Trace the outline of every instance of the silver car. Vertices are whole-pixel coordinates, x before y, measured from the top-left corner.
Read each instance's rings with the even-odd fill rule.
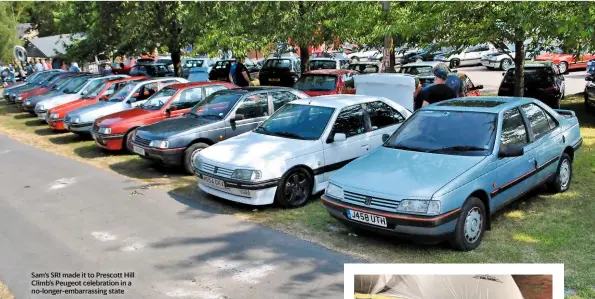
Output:
[[[177,83],[189,83],[186,79],[174,77],[169,77],[165,78],[156,78],[140,81],[131,81],[114,93],[107,101],[103,101],[78,109],[72,111],[66,114],[63,121],[66,129],[71,132],[78,134],[89,134],[93,123],[97,119],[115,113],[134,108],[145,102],[148,98],[167,85]]]
[[[87,93],[108,80],[129,77],[128,75],[108,75],[110,76],[94,77],[88,78],[80,83],[79,85],[73,88],[68,88],[63,91],[63,94],[47,98],[37,103],[34,110],[39,119],[47,121],[46,119],[48,110],[60,105],[68,103],[76,100],[87,94]],[[75,80],[72,84],[74,85]]]
[[[95,76],[91,74],[82,74],[80,75],[76,75],[68,78],[63,82],[53,88],[51,91],[30,97],[23,102],[22,106],[23,110],[28,112],[36,116],[35,110],[36,104],[42,101],[59,95],[65,95],[64,90],[71,88],[73,88],[86,81],[90,77]]]

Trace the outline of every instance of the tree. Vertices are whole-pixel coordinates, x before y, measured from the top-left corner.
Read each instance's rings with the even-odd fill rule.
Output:
[[[7,63],[11,63],[14,59],[14,46],[21,44],[17,35],[16,24],[17,26],[16,17],[10,2],[0,2],[0,20],[3,20],[0,24],[0,61]]]

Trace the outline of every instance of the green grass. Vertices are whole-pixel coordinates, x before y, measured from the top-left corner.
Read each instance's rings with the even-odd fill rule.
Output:
[[[313,200],[301,209],[285,210],[273,207],[248,207],[216,199],[200,192],[196,186],[196,177],[184,175],[180,170],[155,168],[149,163],[135,156],[106,152],[94,146],[92,141],[69,134],[56,134],[36,120],[10,106],[0,104],[0,131],[20,141],[66,156],[114,171],[125,176],[143,181],[148,185],[160,188],[174,194],[182,195],[204,205],[215,207],[244,219],[263,224],[324,246],[371,262],[394,263],[565,263],[565,287],[578,290],[578,296],[567,298],[595,298],[595,276],[593,272],[595,265],[593,254],[595,250],[595,202],[593,198],[595,186],[595,115],[586,114],[580,97],[574,96],[564,101],[562,108],[574,110],[579,118],[584,145],[574,163],[574,176],[570,190],[566,193],[553,195],[539,190],[513,204],[496,215],[491,231],[486,234],[482,246],[471,252],[456,252],[443,245],[428,246],[418,245],[406,241],[374,235],[358,235],[341,225],[327,214],[319,200]]]

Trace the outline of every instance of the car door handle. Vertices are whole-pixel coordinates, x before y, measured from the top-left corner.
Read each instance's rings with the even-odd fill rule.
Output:
[[[532,164],[536,169],[537,167],[537,162],[535,158],[532,158],[528,160],[529,164]]]

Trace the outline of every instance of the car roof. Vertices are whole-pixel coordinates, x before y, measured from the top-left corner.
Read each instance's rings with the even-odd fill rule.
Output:
[[[290,103],[297,104],[318,106],[335,108],[340,109],[347,106],[380,100],[385,98],[373,96],[359,95],[339,94],[341,95],[331,95],[319,96],[301,99],[295,100]]]
[[[126,82],[131,81],[129,82],[137,81],[149,78],[145,76],[130,76],[132,77],[118,78],[114,78],[110,80],[106,81],[109,83],[117,83]]]
[[[244,87],[234,88],[224,90],[220,90],[216,92],[218,93],[235,94],[246,94],[255,92],[266,91],[294,91],[294,89],[287,87],[265,86],[252,86],[248,87]]]
[[[358,72],[354,70],[342,69],[320,69],[316,70],[313,70],[303,73],[303,75],[317,74],[324,75],[342,75],[352,73],[356,73]]]
[[[423,62],[419,62],[411,63],[403,65],[403,67],[421,66],[435,66],[444,62],[436,61],[425,61]]]
[[[227,86],[232,85],[231,83],[222,81],[208,81],[204,82],[197,82],[181,83],[177,83],[166,86],[169,87],[179,89],[187,88],[192,87],[204,86],[221,85]]]
[[[357,62],[352,62],[348,64],[350,65],[381,65],[381,63],[380,62],[368,61],[361,61]]]
[[[535,101],[531,98],[523,97],[485,96],[479,96],[477,97],[462,97],[444,101],[424,107],[420,110],[460,111],[462,111],[496,113],[522,105],[532,103]]]

